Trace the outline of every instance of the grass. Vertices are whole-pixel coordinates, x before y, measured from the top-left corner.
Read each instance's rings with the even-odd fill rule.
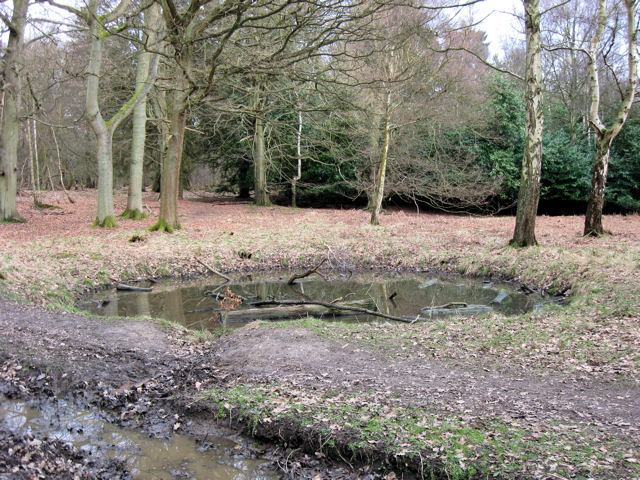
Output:
[[[352,395],[339,393],[316,396],[286,384],[253,384],[208,391],[202,395],[202,401],[208,403],[220,418],[240,421],[248,425],[254,434],[262,427],[277,422],[288,424],[295,423],[305,430],[311,429],[324,439],[319,443],[326,454],[336,456],[351,455],[350,460],[367,459],[374,450],[397,460],[399,466],[421,460],[426,474],[433,473],[439,478],[510,478],[532,475],[544,470],[553,471],[562,477],[611,477],[619,469],[629,467],[628,452],[637,447],[612,437],[607,437],[571,423],[553,423],[537,429],[528,428],[527,424],[506,418],[486,418],[474,424],[464,417],[428,414],[422,409],[408,408],[396,403],[384,403],[375,393]],[[640,476],[640,465],[632,470]]]
[[[494,276],[569,295],[568,305],[512,317],[494,314],[464,319],[449,319],[412,325],[326,323],[315,320],[263,324],[262,328],[307,328],[328,340],[360,344],[384,357],[395,356],[417,360],[429,358],[469,367],[479,363],[494,369],[570,375],[617,384],[640,382],[640,245],[637,240],[639,217],[607,217],[605,221],[619,226],[617,236],[595,239],[580,238],[573,218],[539,218],[539,248],[516,249],[505,246],[510,235],[503,226],[507,219],[395,215],[383,218],[383,226],[370,228],[361,212],[330,212],[245,206],[217,215],[214,208],[205,222],[194,226],[187,215],[182,222],[186,228],[168,236],[144,231],[144,241],[128,242],[145,227],[100,229],[73,235],[25,240],[21,236],[0,238],[0,270],[7,278],[0,281],[4,295],[72,311],[74,299],[85,292],[125,279],[191,276],[205,273],[194,256],[222,271],[280,268],[302,271],[327,256],[332,267],[350,271],[358,268],[429,269],[478,276]],[[313,429],[319,446],[329,451],[340,449],[340,455],[367,456],[374,450],[442,467],[438,474],[455,478],[498,475],[506,477],[560,475],[580,477],[627,478],[640,477],[637,465],[625,460],[640,446],[596,433],[587,426],[569,423],[543,425],[543,430],[503,417],[475,419],[410,409],[399,404],[401,398],[383,398],[370,391],[355,398],[339,392],[304,391],[291,385],[243,384],[208,392],[206,399],[223,418],[245,418],[254,430],[271,422],[297,421],[302,432]],[[213,342],[217,333],[191,333],[194,342]],[[361,215],[360,223],[352,223],[348,217]]]

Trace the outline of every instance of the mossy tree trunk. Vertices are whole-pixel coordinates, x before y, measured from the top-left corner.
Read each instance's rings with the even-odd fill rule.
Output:
[[[24,41],[24,30],[27,16],[28,0],[14,0],[12,17],[8,25],[9,31],[9,36],[3,62],[3,89],[4,101],[0,139],[0,221],[25,221],[18,213],[16,204],[17,188],[17,165],[19,130],[18,110],[20,103],[20,65]]]
[[[517,247],[524,247],[536,245],[535,226],[540,193],[540,181],[542,158],[543,124],[542,97],[541,35],[540,30],[539,0],[525,0],[525,23],[527,47],[526,52],[525,91],[526,105],[525,141],[523,162],[521,172],[521,179],[517,205],[516,220],[514,234],[510,244]]]
[[[637,52],[636,5],[634,0],[624,0],[627,20],[627,49],[628,75],[625,93],[613,124],[608,128],[600,118],[600,93],[598,57],[600,40],[607,23],[608,17],[606,0],[599,0],[598,8],[597,27],[594,35],[590,43],[588,55],[589,61],[589,73],[591,97],[590,114],[590,123],[596,137],[596,154],[592,168],[592,175],[590,192],[585,217],[584,236],[598,236],[604,234],[602,219],[611,144],[623,127],[633,104],[637,82]]]

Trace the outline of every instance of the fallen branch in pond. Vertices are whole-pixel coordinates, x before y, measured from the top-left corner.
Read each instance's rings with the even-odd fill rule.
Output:
[[[287,283],[288,285],[292,285],[296,280],[304,278],[314,273],[316,273],[321,274],[317,271],[327,260],[326,256],[321,262],[314,267],[301,274],[292,274],[288,280]]]
[[[194,257],[194,259],[212,273],[222,278],[227,282],[231,282],[231,278],[214,269],[196,257]]]
[[[141,292],[151,292],[152,290],[151,288],[139,287],[132,286],[120,283],[116,285],[116,290],[122,291]]]
[[[400,322],[407,323],[413,323],[420,320],[430,320],[430,319],[418,316],[414,318],[389,315],[371,310],[363,308],[342,304],[317,301],[289,300],[274,300],[270,301],[263,301],[253,302],[249,305],[256,306],[278,305],[281,306],[308,305],[315,305],[333,309],[336,309],[369,315]]]
[[[422,308],[421,311],[426,311],[440,309],[445,309],[455,307],[468,307],[468,304],[463,302],[450,302],[445,304],[437,306],[431,306]]]
[[[361,307],[372,306],[373,302],[369,300],[357,300],[343,304],[333,304],[319,305],[312,302],[308,304],[284,305],[280,305],[264,308],[255,308],[232,310],[225,313],[220,311],[221,315],[229,322],[246,322],[259,319],[262,320],[283,320],[303,318],[310,316],[317,317],[328,316],[341,317],[352,316],[361,313],[353,309],[367,310]]]

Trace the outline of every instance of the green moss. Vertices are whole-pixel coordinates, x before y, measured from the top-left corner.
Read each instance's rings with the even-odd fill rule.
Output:
[[[175,227],[168,224],[164,219],[160,218],[156,224],[149,228],[149,231],[154,231],[170,233],[174,233],[175,230],[177,230],[181,229],[181,227],[178,223]]]
[[[137,209],[131,210],[127,208],[128,209],[125,209],[123,213],[118,216],[121,218],[135,220],[141,220],[147,218],[146,214],[145,214],[141,211]]]
[[[15,223],[13,224],[20,223],[25,223],[28,221],[24,218],[19,216],[15,216],[7,219],[0,220],[0,223]]]
[[[116,226],[116,220],[114,216],[106,216],[101,223],[98,217],[97,217],[92,226],[98,228],[115,228]]]

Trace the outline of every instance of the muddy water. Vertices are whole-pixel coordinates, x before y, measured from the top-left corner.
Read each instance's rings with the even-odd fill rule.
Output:
[[[208,438],[206,444],[200,446],[191,438],[177,434],[168,440],[153,439],[137,432],[122,429],[101,419],[97,413],[77,409],[60,400],[39,404],[37,409],[29,407],[25,402],[12,400],[0,397],[0,420],[13,432],[40,434],[69,443],[85,451],[125,461],[135,480],[168,480],[172,479],[261,480],[276,479],[276,475],[267,470],[265,461],[243,457],[237,452],[243,448],[229,439],[219,438]]]
[[[97,314],[115,316],[134,316],[147,315],[166,318],[194,329],[219,329],[222,321],[228,327],[241,326],[248,321],[260,317],[226,322],[220,312],[220,300],[228,288],[236,295],[243,297],[243,303],[237,309],[250,308],[252,302],[263,300],[316,300],[331,302],[339,298],[350,300],[370,302],[370,308],[390,315],[414,317],[425,308],[460,302],[467,304],[466,308],[448,308],[423,311],[421,316],[470,315],[497,311],[507,315],[518,314],[536,309],[553,300],[539,295],[520,291],[512,284],[475,279],[419,274],[387,275],[378,273],[336,276],[325,280],[317,276],[304,279],[287,286],[288,272],[279,274],[245,276],[225,285],[216,284],[217,279],[208,278],[195,281],[150,285],[152,292],[141,292],[106,291],[80,302],[80,307]],[[374,319],[363,315],[349,317],[348,321],[369,321]]]

